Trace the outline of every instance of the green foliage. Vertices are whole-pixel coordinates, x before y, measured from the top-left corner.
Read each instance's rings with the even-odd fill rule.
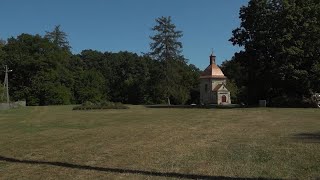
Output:
[[[21,100],[26,100],[28,105],[78,104],[90,101],[95,103],[109,100],[109,101],[126,103],[131,104],[152,104],[163,103],[168,96],[172,99],[172,103],[177,104],[192,103],[197,102],[198,97],[199,71],[194,65],[188,65],[185,60],[180,54],[181,43],[176,40],[182,36],[181,31],[174,31],[178,34],[172,38],[172,34],[168,34],[172,39],[171,43],[176,44],[173,48],[169,43],[165,55],[160,56],[165,57],[175,58],[166,60],[154,59],[147,55],[140,56],[134,53],[124,51],[116,53],[106,52],[101,52],[93,50],[84,50],[79,54],[71,54],[66,33],[62,32],[59,25],[51,32],[47,32],[44,37],[38,35],[22,34],[16,37],[9,38],[6,43],[0,44],[0,64],[7,65],[14,71],[9,74],[9,83],[11,99],[14,101]],[[169,25],[168,28],[175,28],[169,17],[166,21]]]
[[[200,70],[195,67],[191,65],[190,66],[185,63],[185,61],[169,61],[168,72],[169,77],[170,77],[167,82],[166,82],[169,88],[168,89],[168,93],[172,104],[184,104],[189,100],[193,103],[197,102],[199,100],[193,99],[191,99],[191,93],[195,88],[198,89],[199,87],[199,82]],[[165,87],[165,85],[162,86]]]
[[[2,39],[0,39],[0,48],[2,48],[6,43],[6,41]]]
[[[227,77],[234,79],[238,87],[246,86],[247,101],[252,104],[257,103],[259,99],[267,99],[269,103],[276,104],[279,98],[284,97],[291,99],[295,99],[296,104],[303,103],[304,99],[311,96],[312,92],[319,92],[319,68],[320,56],[319,52],[320,40],[320,2],[313,0],[302,1],[280,0],[274,0],[270,1],[262,0],[251,0],[247,7],[242,7],[240,11],[241,26],[233,31],[233,36],[230,40],[236,45],[243,46],[245,51],[238,53],[226,69],[235,69],[231,64],[236,64],[240,66],[238,69],[241,75],[240,79],[237,73]],[[283,101],[290,103],[290,101]]]
[[[236,84],[233,80],[229,80],[228,78],[226,85],[227,89],[230,91],[230,95],[231,97],[232,103],[238,104],[242,102],[238,99],[240,91]]]
[[[182,31],[176,30],[176,26],[171,22],[171,16],[167,17],[161,17],[156,19],[156,25],[152,29],[156,35],[150,37],[151,40],[150,47],[151,52],[149,54],[151,57],[159,62],[156,68],[159,69],[152,69],[157,73],[156,78],[156,82],[153,89],[153,93],[155,93],[158,98],[156,101],[159,103],[164,103],[168,98],[168,103],[177,104],[184,104],[188,101],[191,102],[198,101],[193,97],[191,100],[191,94],[194,93],[194,88],[198,88],[199,82],[199,71],[196,67],[187,65],[186,60],[181,54],[182,48],[182,43],[178,40],[183,36]]]
[[[6,58],[6,53],[3,49],[3,48],[6,44],[6,41],[1,39],[0,40],[0,69],[2,70],[2,66],[1,66]],[[3,80],[0,81],[1,83],[0,84],[0,102],[4,102],[5,101],[4,96],[4,90],[3,83],[1,81]],[[1,71],[0,70],[0,74],[3,75],[4,75],[4,71]],[[2,78],[2,76],[0,77]]]
[[[157,24],[151,29],[155,32],[155,35],[150,37],[152,41],[150,44],[150,48],[152,52],[149,54],[152,56],[156,59],[162,61],[167,61],[171,59],[176,59],[180,57],[181,50],[182,46],[182,43],[178,40],[183,36],[182,31],[180,31],[176,30],[176,26],[171,22],[171,16],[167,17],[161,16],[163,17],[158,18],[155,20]]]
[[[67,34],[61,30],[60,25],[56,25],[54,28],[54,30],[50,32],[48,31],[46,31],[46,35],[44,37],[48,39],[52,42],[59,47],[63,49],[68,50],[70,49],[69,43],[67,39]]]
[[[148,85],[150,77],[149,69],[148,64],[151,60],[147,58],[140,57],[136,54],[131,53],[127,52],[119,52],[121,53],[111,55],[110,65],[113,67],[111,71],[113,77],[110,81],[111,88],[110,93],[112,96],[112,101],[118,101],[133,104],[140,104],[146,101],[148,94]]]
[[[72,79],[68,71],[65,67],[70,56],[67,52],[61,50],[47,39],[37,35],[22,34],[15,38],[8,39],[8,43],[2,49],[7,53],[6,58],[2,63],[7,65],[11,68],[13,68],[13,72],[9,74],[10,80],[9,78],[10,93],[13,100],[17,100],[26,99],[28,105],[37,105],[60,104],[70,104],[71,94],[69,90],[72,85]]]
[[[53,71],[49,72],[41,72],[36,76],[32,79],[32,83],[30,87],[31,91],[30,94],[32,95],[27,97],[27,100],[30,100],[29,105],[53,105],[70,104],[71,102],[71,93],[69,88],[59,82],[59,78],[57,72]],[[30,102],[34,102],[35,103],[30,103]],[[29,98],[32,97],[32,99]]]
[[[247,101],[247,88],[242,84],[244,84],[247,77],[247,73],[244,69],[244,68],[239,61],[239,58],[237,58],[233,57],[232,59],[228,61],[224,61],[221,66],[221,69],[228,78],[226,85],[231,94],[232,103],[239,103],[239,104],[243,103]]]
[[[106,99],[105,96],[106,96],[103,88],[104,86],[104,79],[101,73],[97,72],[93,70],[90,70],[86,71],[78,72],[77,77],[75,77],[74,94],[77,103],[82,103],[86,101],[98,102],[104,99]]]
[[[82,105],[73,107],[73,110],[87,110],[104,109],[126,109],[130,108],[126,106],[121,103],[117,102],[116,103],[108,101],[106,101],[98,103],[93,103],[89,101],[87,101],[82,104]]]

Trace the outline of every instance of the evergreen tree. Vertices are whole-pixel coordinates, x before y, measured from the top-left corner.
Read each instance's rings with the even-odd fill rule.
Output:
[[[179,59],[181,55],[182,43],[178,40],[183,36],[182,31],[180,31],[176,30],[176,26],[171,22],[171,18],[170,16],[168,17],[161,17],[156,19],[157,26],[156,24],[152,29],[155,33],[154,35],[149,38],[153,41],[150,44],[151,53],[150,54],[154,59],[162,61],[166,61]]]
[[[68,50],[70,49],[69,43],[67,39],[67,34],[61,30],[60,25],[56,25],[53,30],[54,31],[50,31],[52,32],[46,31],[45,39],[46,38],[47,38],[52,42],[59,47],[63,49]]]
[[[161,65],[162,73],[158,80],[162,87],[163,87],[162,91],[162,95],[159,94],[159,96],[163,96],[167,98],[169,105],[170,103],[170,97],[177,97],[177,91],[176,85],[183,82],[179,82],[179,75],[176,70],[177,66],[177,61],[181,61],[185,62],[185,59],[181,55],[182,47],[182,43],[178,40],[183,36],[182,31],[176,30],[176,26],[171,22],[171,16],[167,17],[161,17],[156,19],[156,25],[152,29],[155,34],[149,38],[151,39],[150,48],[151,52],[149,54],[156,60],[160,61]],[[178,88],[180,92],[182,88]]]

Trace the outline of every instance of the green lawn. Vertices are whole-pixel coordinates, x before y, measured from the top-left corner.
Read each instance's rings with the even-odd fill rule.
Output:
[[[132,106],[126,110],[72,111],[72,106],[51,106],[47,107],[29,107],[4,111],[0,111],[0,179],[133,179],[208,178],[226,179],[239,178],[294,178],[303,179],[320,177],[320,109],[277,109],[269,108],[229,109],[151,109],[140,106]]]

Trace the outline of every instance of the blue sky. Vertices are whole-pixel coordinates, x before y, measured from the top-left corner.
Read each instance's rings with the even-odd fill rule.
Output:
[[[69,37],[70,44],[74,53],[78,53],[85,49],[92,49],[102,51],[109,51],[116,52],[125,50],[138,53],[149,51],[149,45],[150,41],[149,37],[152,33],[151,29],[155,24],[155,18],[162,16],[171,16],[174,24],[176,24],[178,30],[182,30],[184,35],[181,40],[183,44],[183,53],[190,63],[194,64],[202,70],[209,64],[209,57],[212,47],[217,57],[217,63],[219,64],[223,61],[232,57],[234,53],[240,50],[240,48],[232,45],[228,40],[231,36],[232,30],[239,26],[239,11],[240,7],[247,4],[249,0],[0,0],[0,38],[5,39],[12,36],[16,36],[22,33],[39,34],[43,35],[47,31],[52,30],[55,25],[61,25],[63,31],[67,33]]]

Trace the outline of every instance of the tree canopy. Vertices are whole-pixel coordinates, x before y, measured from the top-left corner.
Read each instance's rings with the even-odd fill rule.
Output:
[[[235,71],[240,71],[241,79],[236,75],[240,73],[228,74],[228,77],[236,79],[238,87],[243,87],[247,102],[251,104],[257,103],[259,99],[267,99],[270,105],[294,105],[301,104],[310,97],[313,92],[320,92],[320,86],[319,79],[320,67],[320,2],[317,0],[308,0],[304,1],[290,0],[250,0],[248,6],[240,8],[240,15],[241,25],[233,31],[233,35],[230,40],[234,45],[238,45],[244,47],[244,51],[236,54],[234,59],[223,69],[232,69]]]
[[[10,75],[9,84],[11,100],[26,100],[28,105],[78,104],[88,101],[95,102],[110,101],[134,104],[154,104],[163,103],[164,99],[160,96],[164,89],[161,83],[161,73],[163,75],[162,62],[152,58],[148,55],[139,55],[135,53],[124,51],[116,53],[110,52],[104,52],[88,49],[76,54],[71,54],[69,44],[66,33],[62,31],[60,26],[56,26],[52,32],[48,32],[43,36],[37,34],[33,35],[24,33],[16,37],[12,37],[0,44],[0,64],[7,65],[14,71]],[[190,95],[196,86],[198,69],[194,66],[183,63],[178,66],[180,83],[174,86],[178,91],[174,92],[176,97],[173,103],[180,104],[197,101],[197,97]],[[185,84],[181,83],[183,81],[187,82]]]

